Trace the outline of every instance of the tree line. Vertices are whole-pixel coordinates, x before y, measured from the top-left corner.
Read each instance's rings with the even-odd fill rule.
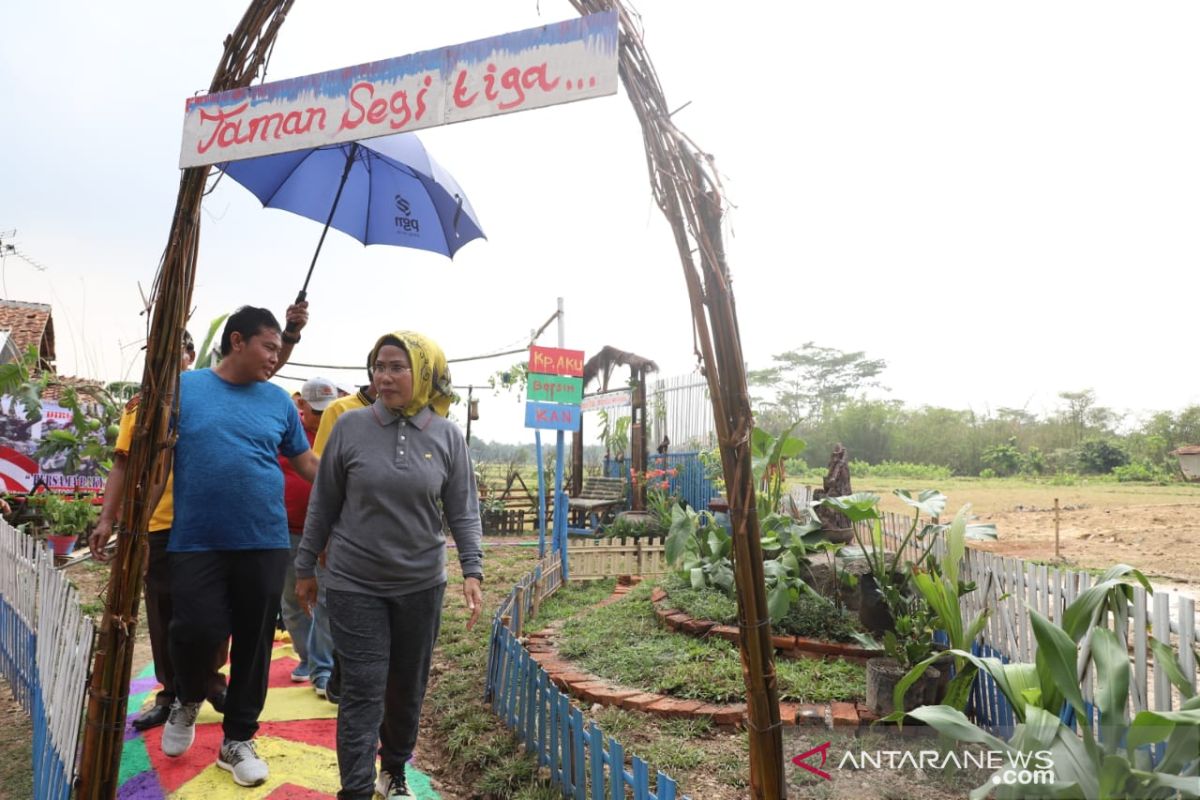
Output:
[[[1092,389],[1059,392],[1059,407],[1042,417],[1023,409],[1001,408],[985,413],[931,406],[909,407],[899,400],[866,398],[866,391],[881,386],[878,379],[887,362],[869,358],[862,352],[846,353],[809,342],[800,348],[774,356],[772,366],[747,373],[756,408],[756,425],[775,434],[798,422],[794,432],[809,443],[804,458],[811,467],[821,467],[835,443],[843,443],[853,459],[874,464],[894,462],[942,466],[956,474],[992,476],[1113,473],[1122,480],[1169,480],[1179,477],[1178,463],[1171,451],[1185,444],[1200,444],[1200,406],[1194,405],[1177,412],[1161,411],[1144,420],[1131,422],[1122,414],[1099,404]]]

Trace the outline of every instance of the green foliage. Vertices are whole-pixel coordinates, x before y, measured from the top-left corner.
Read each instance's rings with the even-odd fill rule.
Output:
[[[1080,472],[1088,474],[1102,474],[1109,473],[1115,468],[1123,466],[1129,462],[1129,455],[1124,449],[1114,442],[1107,439],[1094,438],[1083,441],[1076,450],[1075,458]]]
[[[703,473],[705,477],[719,494],[724,495],[726,490],[723,468],[719,447],[715,447],[711,449],[699,451],[698,456],[703,468]]]
[[[886,362],[878,359],[867,359],[863,351],[848,353],[807,342],[799,349],[772,356],[774,364],[769,368],[750,371],[747,376],[750,385],[768,388],[773,396],[765,405],[767,411],[787,420],[814,419],[834,411],[865,389],[880,385],[875,379],[886,367]]]
[[[885,461],[874,465],[858,460],[852,460],[849,466],[851,475],[855,477],[922,480],[945,480],[954,476],[949,468],[932,464],[919,464],[904,462]]]
[[[785,633],[828,641],[845,642],[856,641],[860,631],[856,618],[848,612],[819,597],[805,593],[801,595],[775,627]]]
[[[1166,483],[1170,480],[1170,473],[1146,460],[1136,462],[1113,468],[1112,473],[1119,482],[1143,482]]]
[[[1060,627],[1031,609],[1029,613],[1038,652],[1035,664],[1003,663],[994,658],[979,658],[962,649],[949,651],[990,676],[1011,705],[1018,724],[1007,742],[985,733],[950,705],[925,706],[908,713],[957,741],[984,743],[993,749],[1025,757],[1047,750],[1056,783],[1044,786],[1009,786],[993,778],[976,789],[970,796],[1020,797],[1163,798],[1200,796],[1200,779],[1194,777],[1200,765],[1200,699],[1187,681],[1171,646],[1151,638],[1155,669],[1161,669],[1184,698],[1179,710],[1170,712],[1143,711],[1128,719],[1128,694],[1132,673],[1125,637],[1131,612],[1133,582],[1150,587],[1139,571],[1120,564],[1106,572],[1098,583],[1081,594],[1066,610]],[[1089,672],[1096,678],[1095,703],[1100,715],[1098,726],[1093,725],[1079,685]],[[895,688],[899,700],[932,660],[928,659],[911,670]],[[1079,733],[1059,719],[1067,705],[1074,711]],[[1165,743],[1161,759],[1152,764],[1147,745]],[[1113,628],[1103,627],[1111,616]],[[902,721],[902,711],[891,718]]]
[[[609,414],[607,410],[601,409],[596,412],[599,423],[598,433],[606,455],[618,459],[624,459],[630,443],[629,432],[632,420],[629,416],[614,417]]]
[[[975,582],[963,582],[959,577],[959,566],[964,555],[970,504],[961,507],[951,525],[945,530],[946,556],[944,561],[939,561],[931,552],[926,561],[926,571],[914,570],[911,577],[913,587],[918,591],[934,614],[936,628],[946,633],[951,648],[968,651],[986,623],[991,610],[985,607],[972,621],[964,620],[962,609],[962,597],[976,589]],[[947,692],[946,703],[960,710],[965,708],[976,671],[975,666],[960,658],[955,658],[955,677]]]
[[[993,479],[999,477],[994,469],[986,468],[980,471],[979,477],[983,479]]]
[[[51,532],[58,535],[83,534],[94,524],[99,515],[99,509],[88,499],[75,500],[51,494],[47,495],[42,506],[42,514],[49,522]]]
[[[27,422],[35,422],[42,419],[41,398],[52,377],[48,370],[39,370],[40,362],[37,346],[32,345],[15,361],[0,365],[0,395],[9,395],[12,399],[8,413],[15,417],[15,404],[21,403]]]
[[[667,577],[663,582],[663,587],[669,594],[671,606],[675,607],[697,619],[712,620],[721,624],[735,623],[737,619],[737,604],[735,599],[724,592],[707,587],[697,589],[681,576],[677,574]]]
[[[760,428],[753,428],[751,436],[751,447],[752,469],[758,489],[757,508],[760,518],[779,511],[781,499],[786,482],[785,464],[787,459],[797,457],[804,451],[806,444],[803,440],[790,435],[799,423],[793,423],[789,428],[778,436],[774,436]]]
[[[192,366],[196,369],[204,369],[213,367],[220,361],[219,344],[218,338],[222,327],[230,315],[228,312],[213,319],[210,323],[203,341],[197,353],[197,357]]]
[[[565,622],[558,644],[560,655],[581,662],[585,669],[613,683],[705,702],[736,702],[744,699],[745,689],[740,656],[736,645],[721,639],[696,639],[672,633],[659,624],[648,601],[650,587],[644,583],[633,590],[621,602],[594,608]],[[865,693],[865,674],[863,666],[836,659],[829,661],[780,659],[776,664],[779,699],[800,702],[859,699]]]
[[[734,578],[732,559],[732,539],[723,526],[718,525],[710,512],[697,512],[689,507],[685,508],[675,505],[672,509],[672,521],[665,546],[665,553],[668,563],[674,566],[678,565],[682,574],[695,589],[713,585],[730,594],[733,590]]]
[[[992,470],[994,476],[1006,477],[1016,474],[1021,468],[1023,457],[1015,442],[1015,437],[1011,437],[1007,443],[992,445],[984,449],[982,456],[983,463]]]
[[[35,458],[44,459],[61,454],[66,456],[62,470],[65,474],[75,474],[89,464],[105,475],[110,470],[123,407],[106,391],[97,387],[88,390],[96,402],[84,404],[74,387],[64,387],[58,403],[72,414],[70,426],[45,433],[34,453]]]
[[[919,565],[926,561],[932,549],[939,526],[927,525],[918,533],[921,515],[936,519],[945,510],[946,496],[935,490],[924,490],[914,497],[909,491],[898,489],[893,492],[902,502],[914,509],[913,522],[890,559],[886,558],[878,495],[862,492],[843,497],[826,497],[819,504],[843,512],[854,524],[855,539],[870,568],[870,585],[885,605],[893,621],[893,629],[884,631],[883,648],[888,655],[904,666],[909,667],[927,657],[933,648],[933,613],[922,594],[909,590],[908,583],[913,570],[913,563],[901,564],[899,559],[914,536],[925,545],[915,563]],[[865,541],[862,529],[869,525],[870,542]]]

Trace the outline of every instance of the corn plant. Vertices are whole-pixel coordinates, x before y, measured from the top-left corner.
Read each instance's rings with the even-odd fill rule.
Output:
[[[957,741],[980,744],[1010,755],[1011,763],[1026,763],[1037,754],[1046,754],[1054,780],[1046,784],[1005,785],[1000,771],[969,795],[981,799],[994,791],[997,798],[1066,797],[1105,800],[1112,798],[1200,798],[1200,701],[1168,643],[1151,638],[1156,669],[1162,669],[1184,698],[1179,711],[1141,711],[1129,720],[1128,699],[1131,674],[1126,638],[1134,580],[1152,591],[1144,576],[1134,568],[1119,564],[1106,572],[1098,583],[1081,594],[1066,610],[1059,626],[1032,609],[1028,612],[1038,647],[1034,664],[1002,663],[999,659],[978,657],[960,648],[949,651],[991,677],[1012,707],[1017,726],[1007,742],[981,729],[951,704],[921,707],[907,713]],[[1099,725],[1094,727],[1080,687],[1090,670],[1097,680],[1096,703],[1100,713]],[[932,657],[913,668],[896,687],[897,702],[932,661]],[[1162,757],[1154,762],[1148,746],[1165,743]],[[1099,626],[1111,615],[1114,629]],[[898,712],[888,719],[902,722],[903,712]],[[1079,722],[1079,733],[1069,721],[1072,717]]]

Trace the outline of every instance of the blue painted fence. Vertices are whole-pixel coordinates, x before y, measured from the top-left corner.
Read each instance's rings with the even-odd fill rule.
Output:
[[[0,669],[23,710],[31,717],[33,728],[32,774],[34,797],[43,800],[68,800],[75,774],[77,745],[82,718],[82,707],[95,629],[80,608],[75,590],[61,573],[54,569],[52,554],[32,538],[0,521]]]
[[[626,770],[624,750],[621,744],[583,717],[582,711],[550,681],[548,674],[533,660],[518,639],[541,602],[562,586],[560,563],[551,555],[518,582],[493,619],[485,700],[491,703],[492,709],[523,741],[527,752],[535,756],[539,767],[545,767],[564,796],[578,800],[626,800],[677,800],[676,781],[661,772],[656,772],[652,791],[649,766],[637,756],[630,759],[630,768]]]
[[[667,480],[669,484],[668,493],[682,497],[692,508],[698,511],[707,510],[710,501],[720,494],[706,475],[704,466],[699,457],[699,452],[670,452],[665,454],[652,454],[647,457],[647,470],[676,470],[675,477],[665,476],[659,480]],[[605,459],[604,468],[605,477],[620,477],[629,482],[631,465],[628,460]]]

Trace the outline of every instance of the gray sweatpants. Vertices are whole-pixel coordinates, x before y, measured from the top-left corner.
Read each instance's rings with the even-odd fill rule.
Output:
[[[402,596],[375,596],[329,589],[327,595],[330,623],[341,676],[341,695],[338,708],[337,751],[341,785],[338,800],[370,800],[374,789],[376,744],[382,768],[394,774],[401,773],[412,754],[417,737],[421,709],[434,647],[439,631],[445,583],[427,590]]]

